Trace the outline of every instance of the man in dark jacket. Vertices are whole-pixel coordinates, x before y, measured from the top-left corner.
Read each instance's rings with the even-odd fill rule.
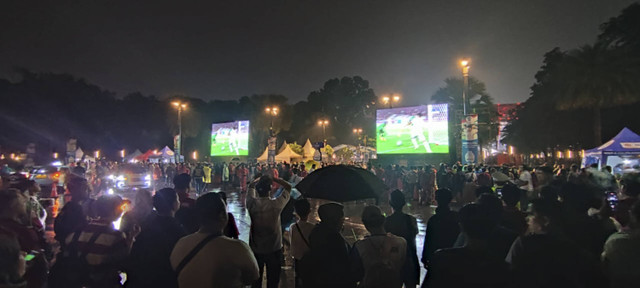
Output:
[[[305,254],[301,264],[303,281],[307,287],[333,287],[338,288],[355,287],[355,283],[351,280],[349,260],[349,255],[350,249],[349,245],[339,232],[343,229],[344,219],[343,205],[336,203],[328,203],[319,207],[318,211],[321,221],[314,229],[309,236],[310,251]]]
[[[153,198],[153,203],[156,211],[149,216],[143,223],[141,232],[133,246],[128,264],[129,268],[127,272],[129,276],[126,287],[178,287],[177,278],[171,266],[169,258],[173,248],[179,239],[186,235],[184,229],[174,217],[174,216],[180,205],[177,194],[173,188],[165,188],[158,191]]]
[[[423,252],[422,258],[422,262],[426,268],[435,251],[440,249],[453,247],[454,244],[460,232],[458,221],[458,214],[455,212],[450,210],[449,205],[453,197],[451,190],[444,188],[445,189],[440,189],[435,192],[438,206],[436,209],[436,214],[428,220]]]

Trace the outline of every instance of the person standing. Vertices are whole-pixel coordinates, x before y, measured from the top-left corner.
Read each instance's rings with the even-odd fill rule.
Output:
[[[253,283],[258,277],[258,267],[249,247],[244,242],[223,236],[223,230],[227,222],[227,212],[225,204],[218,193],[208,193],[197,199],[195,207],[200,228],[197,232],[182,238],[177,242],[171,253],[170,262],[177,276],[179,287],[188,288],[234,287],[241,287]]]
[[[238,180],[240,185],[241,193],[242,193],[246,192],[249,173],[249,171],[246,165],[247,164],[242,164],[237,168]]]
[[[362,221],[370,235],[364,239],[356,242],[350,254],[351,273],[355,280],[360,282],[372,272],[371,270],[374,265],[381,263],[386,263],[391,267],[390,272],[385,276],[392,279],[393,285],[387,288],[402,288],[404,275],[403,269],[407,266],[407,243],[403,238],[390,234],[386,233],[384,228],[385,218],[378,206],[366,206],[362,213]]]
[[[507,265],[503,259],[489,252],[487,248],[492,225],[491,221],[477,204],[472,203],[464,206],[460,211],[460,225],[467,241],[464,247],[450,248],[438,250],[431,258],[429,269],[422,286],[426,288],[455,287],[490,287],[494,288],[507,287],[510,280]]]
[[[393,214],[389,216],[385,219],[384,227],[385,231],[397,236],[404,238],[406,242],[406,254],[407,264],[403,270],[403,282],[406,287],[414,287],[419,284],[420,269],[417,256],[416,237],[419,231],[418,230],[416,218],[403,212],[403,207],[407,204],[401,191],[396,190],[391,193],[389,203],[393,209]]]
[[[246,206],[251,219],[251,226],[249,243],[258,263],[260,274],[258,279],[253,285],[254,288],[262,287],[262,274],[266,265],[267,288],[277,288],[280,280],[282,249],[282,233],[280,215],[290,198],[291,184],[281,179],[264,176],[251,183],[246,201]],[[270,199],[270,193],[274,182],[280,185],[283,189],[281,195],[274,199]]]
[[[205,192],[207,191],[208,187],[212,182],[212,171],[213,171],[209,164],[205,164],[203,168],[204,176],[204,182],[203,189],[201,189]]]
[[[451,190],[444,188],[436,191],[435,193],[438,206],[436,209],[435,215],[430,218],[427,223],[427,229],[425,234],[424,247],[421,261],[428,270],[429,264],[435,252],[440,249],[453,247],[456,240],[460,232],[460,228],[458,222],[458,214],[450,209],[449,205],[453,197]]]
[[[314,224],[308,222],[308,217],[311,209],[309,201],[306,199],[302,198],[294,201],[294,206],[295,212],[299,218],[298,221],[290,226],[290,255],[294,258],[295,280],[295,287],[297,288],[304,287],[299,269],[300,269],[299,264],[310,247],[309,246],[309,236],[314,228]]]
[[[614,234],[609,237],[604,246],[604,250],[602,254],[602,260],[609,279],[611,288],[619,288],[636,287],[640,282],[640,275],[637,270],[640,264],[640,237],[640,201],[637,201],[632,207],[630,214],[630,222],[629,229]]]
[[[229,167],[226,162],[223,162],[222,169],[222,187],[225,188],[228,184],[229,183],[230,171]]]
[[[80,277],[86,277],[88,287],[118,287],[121,281],[119,272],[123,267],[124,262],[128,255],[137,235],[140,233],[140,227],[135,225],[130,233],[124,233],[113,228],[113,222],[122,216],[123,211],[122,208],[123,201],[120,196],[112,195],[107,195],[99,197],[95,202],[95,206],[97,219],[91,220],[87,226],[67,236],[65,240],[65,244],[69,249],[65,250],[64,255],[68,257],[82,257],[84,254],[84,259],[89,266],[89,275],[77,275]],[[71,272],[82,273],[81,271],[73,271]]]
[[[180,206],[177,193],[171,188],[163,188],[156,193],[153,197],[153,205],[155,209],[145,220],[141,225],[141,232],[138,236],[132,248],[127,267],[127,288],[143,287],[172,288],[178,287],[177,279],[171,266],[169,258],[173,248],[179,239],[186,234],[183,228],[174,217],[176,212]]]
[[[533,192],[534,194],[533,182],[531,173],[531,169],[525,165],[521,165],[519,173],[519,177],[517,181],[518,185],[522,192],[520,204],[523,211],[527,211],[529,200],[534,198]]]
[[[194,168],[192,172],[192,176],[193,180],[194,180],[196,193],[199,195],[202,193],[204,184],[204,179],[205,175],[203,167],[201,163],[198,163],[196,167]]]
[[[302,279],[306,288],[324,288],[328,287],[341,288],[352,288],[356,285],[350,272],[349,257],[350,246],[340,233],[344,225],[344,215],[343,206],[338,203],[328,203],[321,205],[318,209],[318,214],[321,221],[312,231],[309,237],[310,250],[305,255],[302,261],[301,266]]]

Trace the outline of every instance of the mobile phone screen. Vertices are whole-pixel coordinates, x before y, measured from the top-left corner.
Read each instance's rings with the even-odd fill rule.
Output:
[[[25,261],[30,261],[34,259],[35,257],[35,255],[33,254],[28,254],[24,257],[25,259]]]
[[[617,193],[613,192],[608,192],[607,195],[607,201],[612,210],[615,211],[617,207],[618,202],[618,198]]]

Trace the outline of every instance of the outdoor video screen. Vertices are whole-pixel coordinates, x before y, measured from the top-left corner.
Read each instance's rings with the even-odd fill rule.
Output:
[[[437,153],[449,153],[448,118],[448,104],[437,104],[435,105],[424,105],[420,106],[385,109],[378,110],[376,119],[377,149],[377,154],[414,154]]]
[[[249,128],[249,121],[233,121],[235,122],[217,123],[212,124],[211,145],[211,156],[248,156]]]

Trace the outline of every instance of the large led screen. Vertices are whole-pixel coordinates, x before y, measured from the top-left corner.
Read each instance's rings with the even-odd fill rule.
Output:
[[[385,109],[378,110],[376,119],[377,149],[377,154],[414,154],[437,153],[449,153],[448,118],[448,104],[437,104],[435,105],[424,105],[420,106]]]
[[[235,122],[217,123],[212,124],[211,143],[211,156],[248,156],[249,128],[249,121],[233,121]]]

